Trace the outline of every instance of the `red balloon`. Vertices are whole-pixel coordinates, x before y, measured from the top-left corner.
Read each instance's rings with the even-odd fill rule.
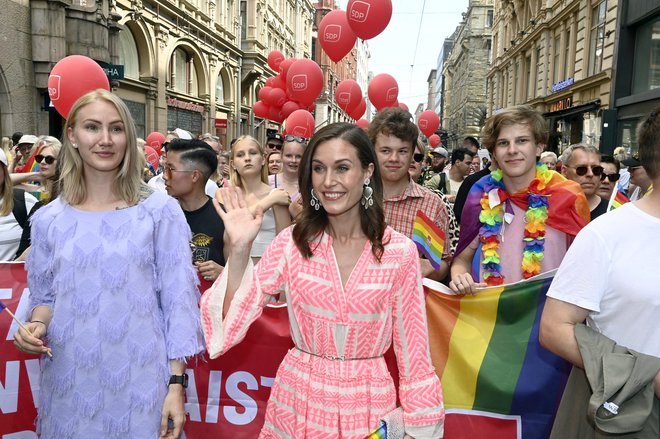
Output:
[[[386,28],[390,21],[392,14],[392,4],[391,0],[349,0],[346,12],[348,23],[356,35],[364,40],[370,39],[378,35]]]
[[[270,108],[269,106],[268,114],[267,118],[278,123],[284,122],[284,118],[281,107],[275,107],[271,106]]]
[[[259,99],[267,103],[268,103],[268,99],[271,92],[273,88],[268,86],[264,86],[259,90],[258,95]]]
[[[165,136],[159,132],[152,132],[147,136],[146,141],[146,145],[152,148],[161,156],[162,145],[165,140]]]
[[[369,121],[365,119],[360,119],[356,121],[356,125],[364,129],[367,129],[369,125]]]
[[[269,105],[277,107],[281,107],[287,100],[286,92],[279,88],[272,88],[268,96],[265,100]]]
[[[346,13],[342,10],[336,9],[326,14],[320,22],[318,30],[318,39],[319,43],[329,58],[335,62],[339,61],[352,50],[355,45],[357,37],[348,24]]]
[[[315,103],[311,103],[313,104],[308,105],[306,109],[311,113],[315,111],[316,104]]]
[[[441,139],[439,135],[435,134],[432,134],[432,135],[428,137],[429,143],[432,146],[430,147],[435,147],[439,145],[441,143]]]
[[[265,86],[273,87],[273,84],[275,80],[275,77],[268,77],[265,81]]]
[[[388,74],[383,73],[375,76],[368,85],[368,95],[371,102],[376,108],[379,111],[384,108],[392,106],[397,102],[398,94],[398,85],[394,77]]]
[[[288,118],[289,115],[300,108],[300,106],[296,103],[292,101],[286,101],[282,106],[282,112],[285,118]]]
[[[281,74],[274,77],[272,88],[279,88],[286,91],[286,82],[283,76]]]
[[[311,113],[305,110],[295,110],[286,120],[286,132],[291,135],[304,137],[306,138],[310,138],[314,132],[315,126],[315,120]]]
[[[318,64],[310,59],[299,59],[294,62],[288,70],[287,75],[287,94],[294,100],[305,106],[312,104],[321,93],[323,86],[323,74]]]
[[[158,169],[159,165],[159,154],[151,147],[147,145],[146,144],[144,148],[145,150],[145,157],[147,161],[155,172]]]
[[[71,108],[80,97],[89,92],[98,89],[110,90],[110,85],[107,77],[104,71],[98,63],[90,58],[80,55],[71,55],[60,60],[53,68],[50,73],[48,80],[48,90],[50,99],[56,109],[63,118],[67,119]]]
[[[266,104],[262,101],[257,101],[253,106],[253,111],[255,116],[257,117],[264,118],[268,118],[269,114],[269,108],[267,104]]]
[[[439,117],[435,111],[431,110],[426,110],[419,115],[417,124],[420,130],[426,136],[430,139],[430,136],[438,129],[440,125],[440,121]]]
[[[288,71],[291,66],[296,60],[295,58],[290,58],[283,61],[282,61],[279,67],[280,75],[284,81],[286,78]]]
[[[363,97],[358,105],[349,115],[352,119],[357,120],[361,118],[364,114],[366,110],[366,101]]]
[[[409,111],[409,107],[404,103],[400,102],[398,102],[398,107],[403,109],[407,111]]]
[[[270,68],[276,71],[278,71],[280,65],[285,58],[283,54],[280,51],[274,50],[269,53],[267,60],[267,62]]]
[[[363,98],[362,95],[362,91],[358,83],[351,79],[347,79],[340,82],[337,87],[335,93],[336,100],[339,107],[349,114],[357,108]]]

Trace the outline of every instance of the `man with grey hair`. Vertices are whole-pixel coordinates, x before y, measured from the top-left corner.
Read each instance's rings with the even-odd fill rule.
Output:
[[[588,202],[592,220],[606,212],[609,200],[603,199],[596,194],[600,185],[600,179],[604,169],[600,164],[600,152],[596,148],[582,144],[575,144],[568,147],[561,156],[562,166],[562,174],[568,179],[579,183],[586,197]]]
[[[211,134],[212,133],[206,133],[201,136],[201,140],[207,143],[216,153],[216,155],[220,155],[223,151],[222,145],[221,145],[219,137]]]

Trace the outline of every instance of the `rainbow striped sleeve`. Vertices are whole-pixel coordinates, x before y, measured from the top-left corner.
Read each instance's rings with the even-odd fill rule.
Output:
[[[387,426],[388,425],[384,424],[376,430],[369,434],[365,439],[386,439],[387,437]]]
[[[439,270],[442,260],[442,256],[445,243],[445,234],[433,221],[420,210],[417,213],[414,224],[412,238],[418,249],[431,263],[435,270]]]

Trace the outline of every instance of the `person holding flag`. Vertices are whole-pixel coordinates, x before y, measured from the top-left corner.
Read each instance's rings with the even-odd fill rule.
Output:
[[[537,162],[547,140],[547,126],[541,114],[526,106],[517,106],[498,112],[487,120],[483,130],[484,143],[499,168],[478,181],[469,192],[462,216],[460,237],[451,269],[450,289],[459,294],[475,293],[477,287],[515,282],[558,267],[572,239],[589,220],[589,210],[584,194],[577,183],[567,180],[556,172]]]

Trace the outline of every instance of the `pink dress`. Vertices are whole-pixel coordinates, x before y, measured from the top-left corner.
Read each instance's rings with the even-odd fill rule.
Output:
[[[412,241],[388,227],[383,241],[387,243],[380,263],[374,258],[368,241],[347,283],[343,288],[330,237],[327,233],[310,245],[315,254],[308,260],[304,259],[293,243],[290,227],[280,233],[266,251],[256,269],[250,261],[226,318],[222,321],[222,309],[227,277],[222,275],[204,295],[201,304],[202,321],[209,353],[213,358],[225,352],[243,339],[250,324],[258,318],[270,296],[282,290],[286,291],[292,339],[297,347],[290,350],[279,367],[268,404],[261,438],[363,438],[378,426],[379,418],[396,408],[396,391],[383,356],[393,341],[400,377],[399,391],[407,433],[416,438],[441,438],[443,433],[444,413],[441,387],[430,359],[426,316],[417,249]]]

